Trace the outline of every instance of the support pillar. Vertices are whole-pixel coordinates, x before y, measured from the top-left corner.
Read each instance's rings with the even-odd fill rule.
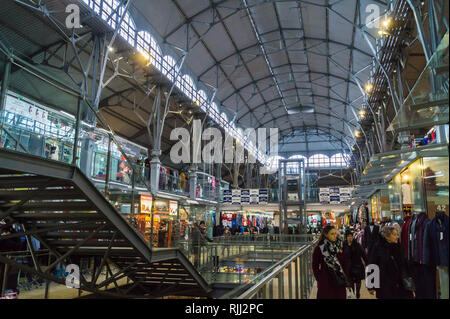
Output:
[[[233,166],[233,182],[232,187],[235,189],[239,188],[238,178],[239,176],[239,169],[240,165],[238,163],[234,163]]]
[[[216,208],[216,226],[220,226],[220,214],[222,203],[221,199],[221,195],[222,169],[222,165],[223,164],[220,163],[216,164],[216,175],[215,179],[216,179],[215,183],[216,189],[215,189],[217,205]]]
[[[160,150],[152,150],[151,154],[152,158],[150,163],[151,165],[150,182],[150,186],[152,193],[155,193],[159,191],[159,182],[160,174],[161,164],[160,160],[161,152]]]
[[[440,125],[436,127],[436,137],[437,143],[442,144],[448,144],[449,142],[449,125],[447,124],[445,125]]]
[[[0,106],[0,111],[4,110],[5,109],[6,99],[8,88],[11,70],[11,61],[12,60],[8,59],[5,65],[4,70],[2,81],[1,89]]]
[[[198,165],[194,164],[189,168],[189,180],[190,198],[192,199],[196,199],[197,178],[197,166]]]

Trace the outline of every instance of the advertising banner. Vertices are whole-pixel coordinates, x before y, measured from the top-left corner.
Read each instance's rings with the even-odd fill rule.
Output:
[[[143,214],[151,214],[152,200],[152,196],[150,195],[140,195],[140,213]]]
[[[176,201],[169,201],[169,215],[172,216],[177,216],[178,206],[178,202]]]
[[[223,190],[223,199],[222,203],[225,204],[239,205],[244,204],[250,204],[255,205],[264,204],[268,204],[268,189],[244,189],[242,190]]]

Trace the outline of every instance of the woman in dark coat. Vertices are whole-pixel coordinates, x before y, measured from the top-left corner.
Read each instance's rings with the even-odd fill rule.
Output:
[[[344,271],[346,265],[342,251],[342,241],[337,239],[337,231],[334,226],[330,225],[324,228],[318,243],[314,250],[312,258],[312,265],[314,276],[317,282],[318,290],[317,295],[317,299],[346,299],[346,287],[351,286]]]
[[[369,264],[374,264],[378,266],[380,275],[379,288],[368,290],[372,294],[376,293],[377,299],[411,299],[415,296],[410,285],[409,289],[405,283],[405,279],[410,281],[412,280],[408,274],[407,267],[402,248],[398,242],[399,238],[398,230],[393,226],[384,226],[381,232],[382,235],[377,244],[374,245],[369,256]]]
[[[361,282],[365,277],[365,264],[367,264],[367,259],[364,250],[360,244],[354,240],[352,232],[348,231],[345,235],[344,252],[346,268],[344,270],[348,278],[351,282],[353,286],[353,290],[356,294],[356,298],[359,299],[360,297]]]

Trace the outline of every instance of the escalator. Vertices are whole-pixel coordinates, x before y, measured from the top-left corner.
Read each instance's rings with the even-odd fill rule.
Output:
[[[51,257],[49,262],[45,263],[34,257],[31,245],[29,245],[33,259],[33,267],[18,263],[12,258],[0,253],[0,263],[39,275],[44,279],[61,284],[66,283],[50,274],[60,262],[92,265],[92,277],[90,281],[80,276],[80,289],[99,296],[139,298],[158,298],[172,296],[209,297],[212,289],[180,250],[151,248],[139,232],[138,233],[81,171],[78,167],[10,150],[0,149],[0,219],[11,224],[20,225],[22,233],[11,234],[0,237],[0,242],[16,237],[25,236],[29,241],[32,236],[39,241],[42,247],[49,250]],[[100,280],[99,274],[105,266],[110,274],[109,278]],[[127,284],[121,286],[117,283],[123,278],[127,278]],[[114,274],[110,269],[113,265],[118,271]],[[113,285],[115,289],[107,290],[108,285]]]

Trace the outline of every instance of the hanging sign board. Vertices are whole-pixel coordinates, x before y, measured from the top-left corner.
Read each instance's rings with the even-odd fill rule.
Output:
[[[146,195],[140,195],[140,213],[143,214],[151,214],[152,202],[152,196]]]
[[[243,189],[241,190],[223,190],[223,197],[222,204],[231,204],[235,205],[250,204],[255,205],[264,204],[268,204],[268,189]]]

